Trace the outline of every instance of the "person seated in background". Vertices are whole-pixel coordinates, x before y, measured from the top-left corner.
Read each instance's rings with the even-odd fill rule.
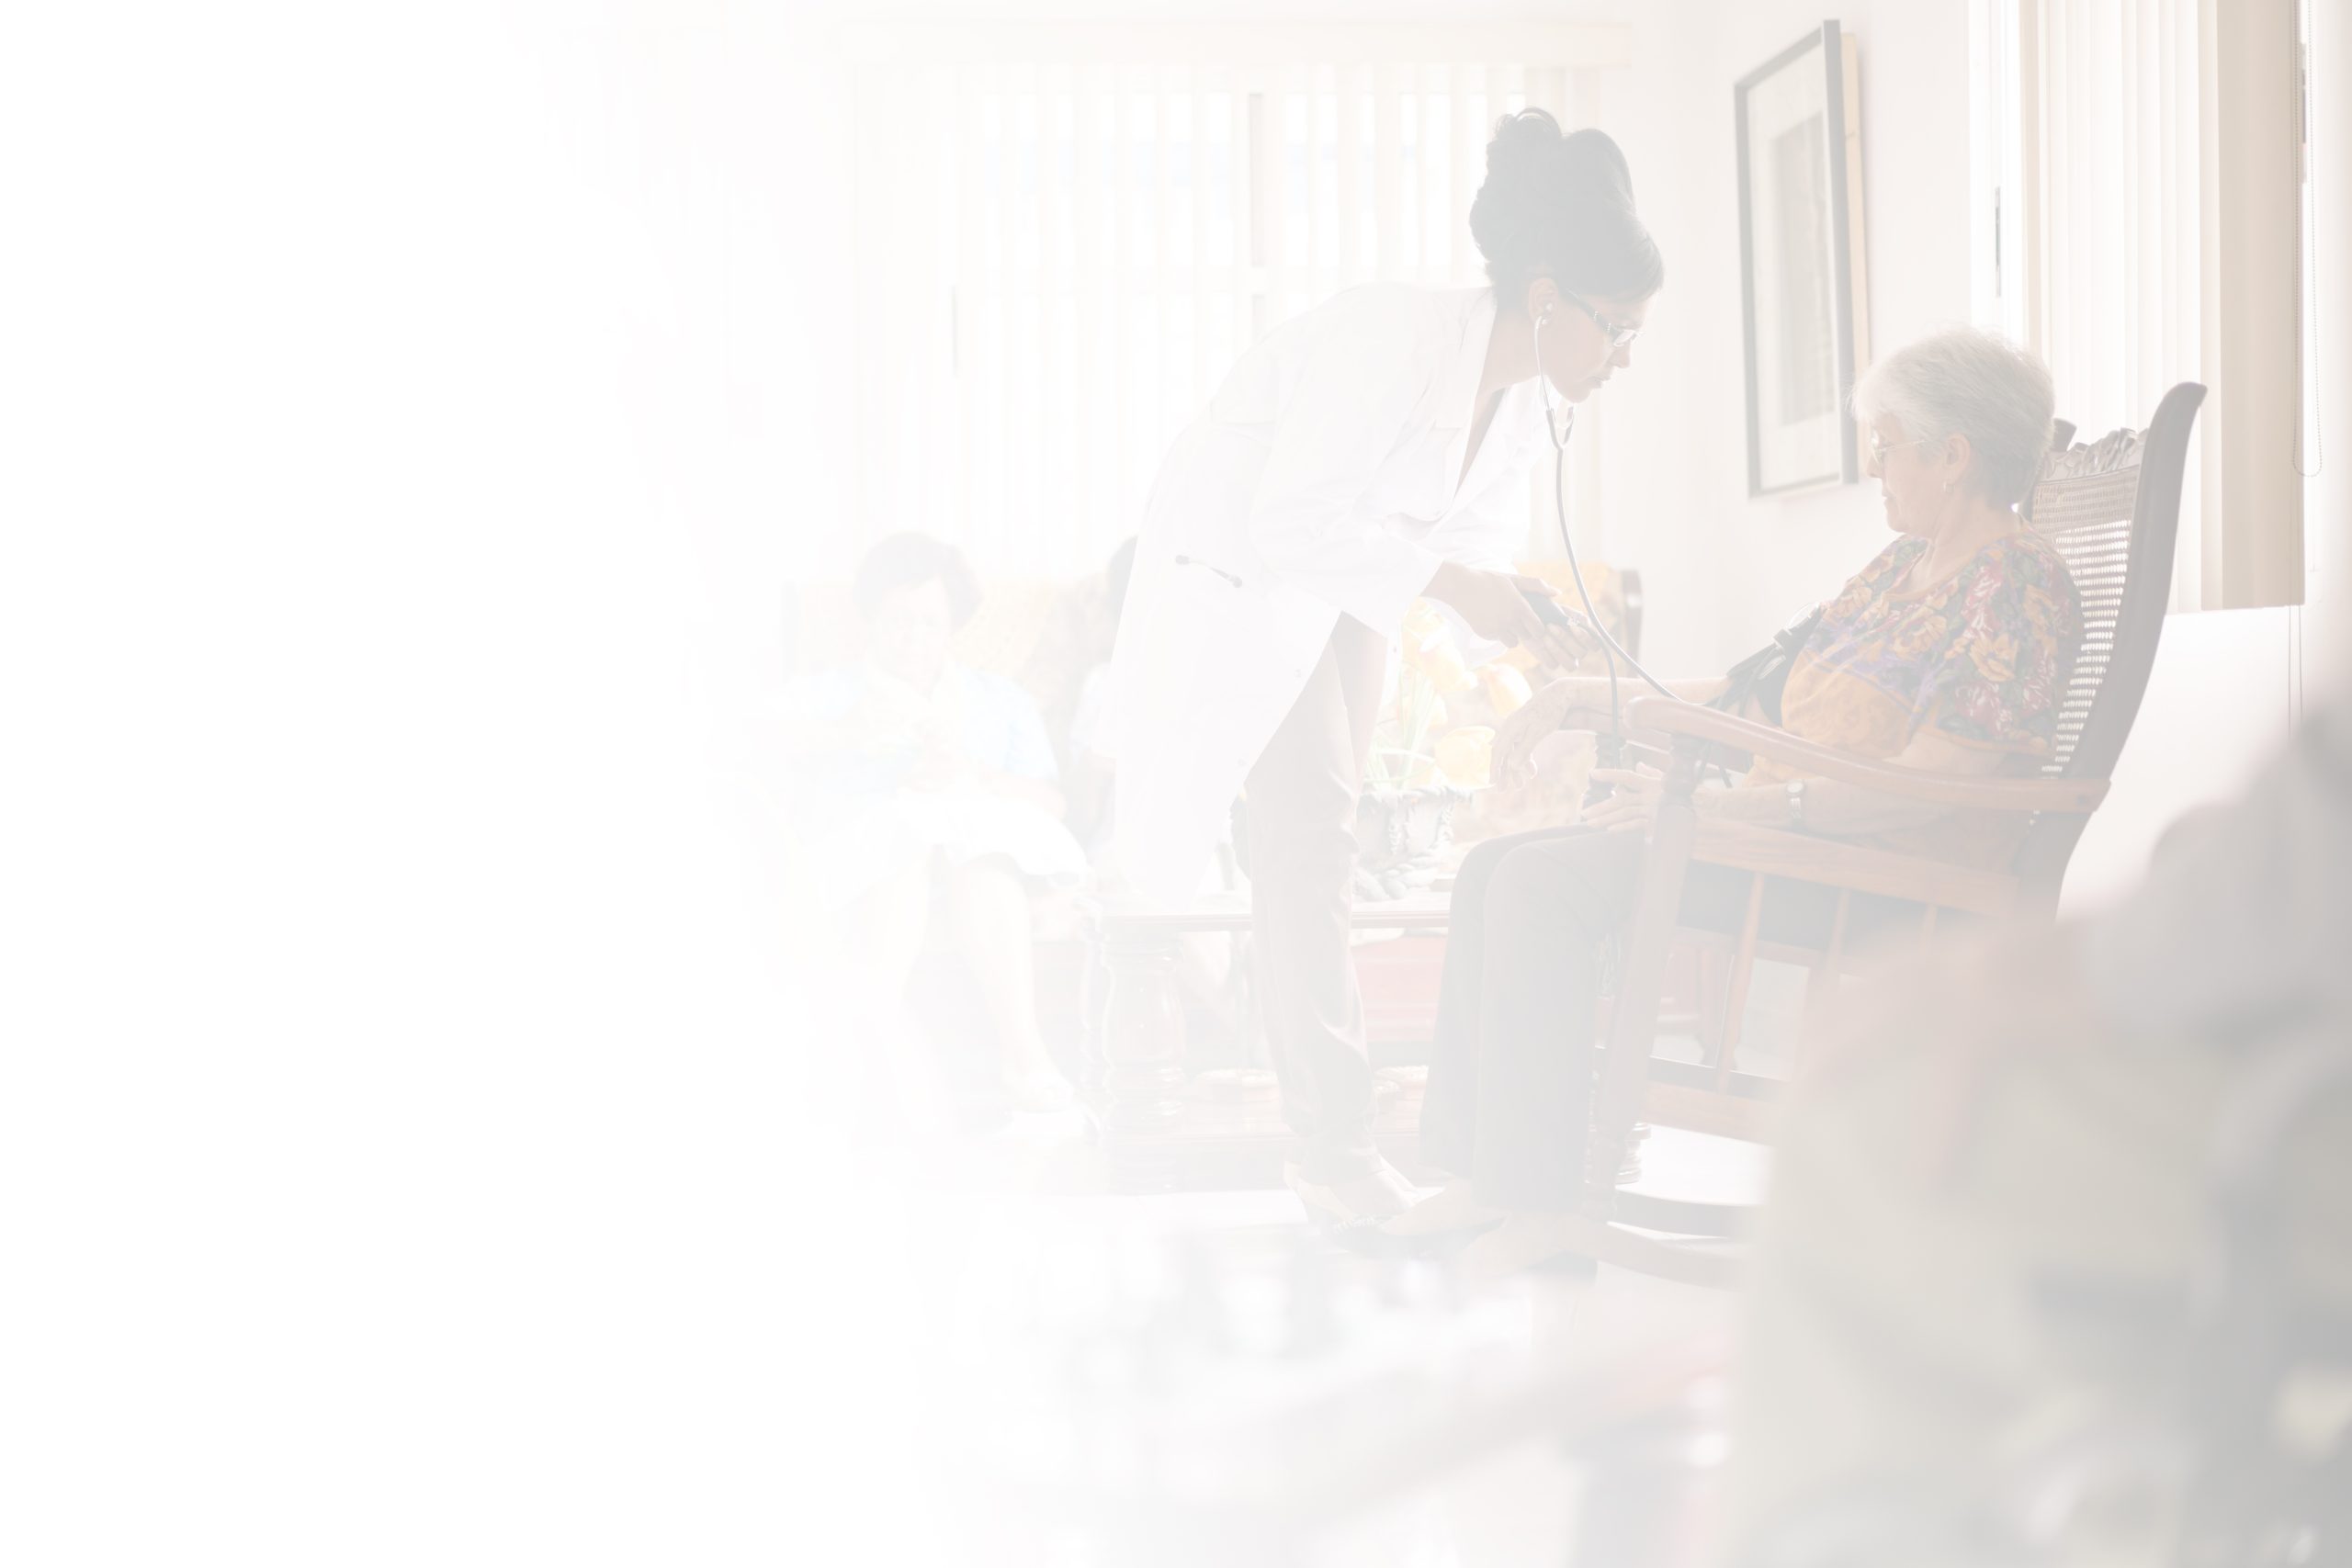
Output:
[[[955,663],[949,640],[978,604],[978,581],[953,546],[910,532],[877,543],[858,569],[854,593],[865,633],[860,664],[797,681],[789,696],[789,742],[800,784],[798,807],[811,818],[809,850],[814,880],[845,915],[873,1031],[888,1041],[899,1031],[900,1002],[928,930],[940,925],[978,987],[1015,1107],[1053,1111],[1071,1105],[1074,1094],[1047,1050],[1037,1020],[1033,966],[1031,889],[1076,884],[1087,869],[1083,851],[1064,825],[1054,756],[1035,704],[1016,682]]]
[[[2039,362],[1991,333],[1959,329],[1909,345],[1872,367],[1854,394],[1894,540],[1817,613],[1779,693],[1729,694],[1726,679],[1675,682],[1678,697],[1725,704],[1806,740],[1915,769],[1980,774],[2031,772],[2049,750],[2082,632],[2079,601],[2061,558],[2017,513],[2051,444],[2052,380]],[[1507,1271],[1574,1250],[1579,1237],[1591,1052],[1603,952],[1630,910],[1660,783],[1649,771],[1594,770],[1613,790],[1576,825],[1493,839],[1469,852],[1458,874],[1420,1131],[1423,1160],[1454,1174],[1442,1190],[1378,1227],[1392,1239],[1486,1230],[1463,1255],[1473,1272]],[[1702,790],[1699,812],[1981,865],[2004,863],[2024,823],[1898,800],[1758,761],[1736,786]],[[1577,677],[1553,683],[1510,717],[1497,739],[1494,777],[1508,782],[1554,731],[1611,724],[1607,678]],[[1782,879],[1768,886],[1764,940],[1821,945],[1832,921],[1834,893]],[[1694,864],[1684,890],[1683,923],[1736,931],[1750,887],[1747,874]],[[1854,928],[1888,927],[1908,908],[1890,899],[1856,899]]]
[[[1720,1560],[1747,1567],[2021,1562],[2340,1562],[2346,1560],[2345,1364],[2352,1339],[2352,705],[2312,716],[2241,799],[2166,837],[2146,882],[2123,901],[2053,930],[2006,933],[1931,954],[1848,999],[1785,1111],[1740,1334]]]

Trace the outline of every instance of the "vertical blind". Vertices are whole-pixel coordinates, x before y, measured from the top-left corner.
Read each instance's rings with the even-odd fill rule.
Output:
[[[1465,220],[1495,118],[1533,105],[1573,125],[1592,108],[1592,69],[1577,66],[997,61],[863,63],[858,68],[859,540],[913,527],[956,540],[989,574],[1066,574],[1091,568],[1138,525],[1159,459],[1239,354],[1276,324],[1350,285],[1384,278],[1446,288],[1484,281]]]
[[[2298,603],[2301,595],[2301,479],[2295,469],[2303,394],[2299,319],[2302,165],[2296,0],[2014,0],[2025,237],[2025,332],[2052,370],[2062,416],[2075,420],[2086,439],[2117,425],[2142,425],[2169,385],[2197,379],[2211,389],[2185,480],[2173,602],[2176,610]]]

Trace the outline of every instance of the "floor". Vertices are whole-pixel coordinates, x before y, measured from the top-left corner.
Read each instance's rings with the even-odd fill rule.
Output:
[[[1296,1201],[1282,1190],[1125,1198],[1091,1191],[1091,1139],[1075,1120],[1025,1118],[993,1134],[933,1147],[908,1221],[914,1254],[925,1260],[917,1371],[928,1421],[924,1450],[951,1499],[961,1561],[994,1564],[1319,1563],[1442,1568],[1637,1561],[1664,1568],[1685,1556],[1679,1546],[1623,1539],[1663,1527],[1588,1501],[1629,1496],[1623,1435],[1636,1430],[1674,1445],[1660,1472],[1683,1483],[1706,1469],[1713,1429],[1702,1408],[1730,1323],[1730,1296],[1602,1268],[1541,1273],[1473,1290],[1441,1260],[1363,1258],[1309,1227]],[[1754,1177],[1751,1167],[1708,1149],[1668,1150],[1668,1185],[1714,1195]]]
[[[926,1560],[993,1565],[1347,1564],[1351,1568],[1479,1568],[1697,1562],[1682,1494],[1702,1486],[1721,1442],[1712,1409],[1733,1315],[1730,1295],[1590,1265],[1471,1288],[1442,1259],[1373,1259],[1344,1251],[1308,1224],[1295,1198],[1280,1189],[1114,1197],[1087,1119],[1074,1111],[901,1145],[887,1162],[899,1173],[915,1311],[909,1367],[923,1495],[936,1498]],[[1658,1128],[1645,1145],[1642,1190],[1690,1200],[1755,1201],[1767,1174],[1761,1150],[1729,1141]],[[1773,1073],[1792,1044],[1804,976],[1759,964],[1741,1065]]]

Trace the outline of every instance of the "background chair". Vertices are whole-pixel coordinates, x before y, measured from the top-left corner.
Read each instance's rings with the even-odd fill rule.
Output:
[[[1736,1050],[1754,964],[1760,957],[1800,963],[1811,970],[1813,1005],[1856,966],[1849,923],[1856,895],[1877,895],[1917,903],[1925,941],[1945,909],[1987,918],[2048,918],[2054,909],[2066,865],[2090,812],[2101,802],[2144,693],[2167,605],[2188,441],[2204,388],[2185,382],[2165,394],[2145,431],[2119,430],[2092,444],[2054,449],[2022,513],[2064,558],[2081,598],[2085,640],[2061,707],[2056,741],[2039,778],[2006,779],[1939,774],[1887,764],[1802,741],[1776,728],[1699,706],[1646,697],[1629,705],[1628,719],[1662,747],[1666,780],[1604,1033],[1589,1145],[1586,1215],[1596,1224],[1596,1252],[1631,1267],[1718,1283],[1729,1274],[1724,1256],[1640,1233],[1722,1237],[1738,1232],[1746,1207],[1665,1199],[1624,1190],[1637,1128],[1645,1123],[1762,1141],[1769,1135],[1769,1103],[1780,1080],[1737,1070]],[[2007,871],[1979,870],[1748,824],[1698,818],[1691,802],[1703,764],[1726,753],[1751,755],[1908,799],[1961,808],[2026,813],[2032,820]],[[1724,944],[1721,935],[1680,930],[1677,919],[1685,874],[1693,863],[1747,871],[1753,880],[1743,923],[1734,937],[1723,1004],[1702,1021],[1702,1062],[1695,1066],[1655,1058],[1662,991],[1677,940]],[[1766,886],[1775,876],[1835,889],[1835,910],[1826,942],[1814,949],[1761,941]]]

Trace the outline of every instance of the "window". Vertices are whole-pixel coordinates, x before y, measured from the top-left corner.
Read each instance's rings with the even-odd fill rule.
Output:
[[[2303,590],[2302,529],[2305,298],[2304,17],[2300,5],[2242,6],[2213,0],[1978,0],[1974,6],[1976,312],[1980,321],[2008,329],[2044,355],[2057,385],[2059,411],[2087,440],[2112,427],[2142,424],[2170,384],[2197,379],[2210,388],[2186,479],[2173,601],[2175,610],[2300,604]]]
[[[1590,109],[1593,69],[1623,56],[1621,28],[1534,28],[1492,37],[1329,27],[1305,29],[1054,29],[1026,38],[879,37],[859,47],[858,119],[860,531],[867,536],[918,526],[960,541],[991,573],[1068,573],[1092,567],[1138,525],[1159,459],[1238,355],[1272,326],[1348,286],[1380,278],[1453,288],[1484,281],[1465,222],[1494,119],[1532,104],[1574,125]],[[1426,63],[1469,53],[1523,63]]]

